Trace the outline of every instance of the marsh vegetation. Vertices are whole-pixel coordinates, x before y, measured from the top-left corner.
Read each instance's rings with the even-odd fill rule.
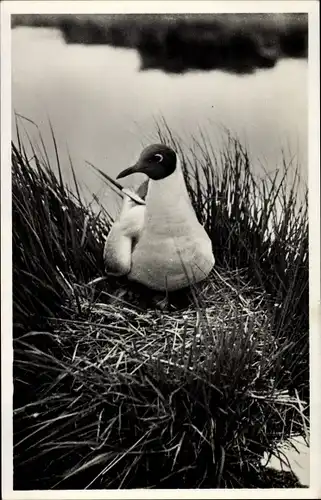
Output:
[[[14,485],[15,489],[88,488],[223,488],[300,486],[292,474],[281,478],[260,464],[264,453],[277,455],[285,463],[288,458],[275,446],[296,434],[308,439],[309,422],[308,219],[307,196],[298,198],[296,194],[302,180],[294,163],[285,159],[282,168],[259,178],[255,173],[247,152],[240,142],[228,133],[220,152],[211,147],[211,130],[204,131],[203,140],[193,139],[189,148],[162,121],[157,130],[159,139],[175,148],[182,158],[187,186],[198,218],[205,226],[212,241],[217,265],[202,287],[183,296],[172,295],[169,309],[162,312],[151,307],[148,301],[149,293],[123,280],[104,276],[103,247],[112,219],[97,197],[90,202],[84,201],[71,158],[68,164],[75,182],[72,189],[66,186],[62,173],[68,168],[60,160],[60,146],[52,133],[56,166],[49,157],[40,134],[27,145],[21,134],[21,119],[17,118],[17,141],[12,144],[13,284],[14,400]]]

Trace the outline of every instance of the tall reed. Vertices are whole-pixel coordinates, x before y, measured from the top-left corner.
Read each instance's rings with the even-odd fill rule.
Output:
[[[160,139],[174,146],[182,155],[187,186],[197,214],[210,234],[217,262],[215,271],[197,292],[192,290],[189,303],[163,313],[143,305],[143,293],[125,280],[99,279],[104,276],[102,250],[111,220],[102,207],[98,212],[82,199],[74,171],[75,188],[72,193],[63,182],[63,171],[54,135],[58,176],[54,173],[40,136],[40,146],[30,141],[32,157],[28,157],[18,128],[18,142],[12,145],[14,379],[14,480],[16,489],[80,488],[259,487],[276,486],[260,462],[264,454],[275,454],[285,463],[287,458],[276,446],[281,439],[289,442],[293,432],[308,437],[308,280],[307,207],[294,204],[299,175],[291,189],[286,188],[286,171],[263,182],[256,179],[247,154],[238,141],[228,137],[226,148],[218,156],[211,148],[209,140],[194,141],[192,150],[183,149],[166,125],[161,123]],[[296,485],[296,480],[291,475],[289,484]]]

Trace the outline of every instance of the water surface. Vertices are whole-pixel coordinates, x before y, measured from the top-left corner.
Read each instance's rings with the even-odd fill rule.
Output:
[[[220,148],[222,126],[229,129],[246,143],[258,171],[262,162],[268,170],[272,171],[282,162],[282,148],[293,153],[301,164],[302,174],[307,174],[307,61],[300,59],[283,59],[272,69],[260,70],[250,75],[237,75],[219,71],[198,71],[181,74],[167,74],[157,70],[139,71],[140,63],[138,53],[134,50],[101,45],[66,45],[58,29],[19,27],[12,31],[12,98],[14,110],[37,122],[45,138],[46,143],[50,143],[48,120],[49,116],[64,160],[68,146],[80,181],[88,186],[89,190],[96,192],[102,188],[101,182],[84,161],[90,161],[113,176],[134,162],[143,144],[155,140],[155,120],[163,116],[174,131],[182,136],[189,142],[191,134],[198,135],[199,129],[205,129],[215,147]],[[63,161],[64,169],[69,180],[68,161]],[[53,148],[49,148],[49,155],[53,157]],[[33,126],[28,126],[28,132],[32,133]]]

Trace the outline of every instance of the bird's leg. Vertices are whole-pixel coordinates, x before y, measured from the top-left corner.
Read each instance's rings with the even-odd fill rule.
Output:
[[[156,309],[162,310],[163,311],[167,309],[168,309],[169,304],[168,295],[163,293],[158,293],[154,295],[152,299],[152,302]]]
[[[120,305],[125,299],[124,299],[127,294],[127,289],[123,288],[120,288],[114,292],[110,299],[110,304]]]

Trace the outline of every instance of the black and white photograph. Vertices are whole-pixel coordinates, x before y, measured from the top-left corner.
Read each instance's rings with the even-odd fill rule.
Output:
[[[320,465],[314,411],[320,410],[319,383],[312,376],[318,352],[320,307],[319,148],[310,139],[318,127],[319,107],[317,97],[317,71],[313,72],[319,42],[317,2],[122,2],[6,2],[1,3],[2,45],[2,90],[1,229],[2,291],[2,409],[2,457],[8,457],[5,473],[12,471],[2,498],[42,498],[50,490],[52,498],[105,498],[93,495],[125,490],[144,492],[144,498],[187,490],[226,495],[232,489],[256,499],[259,490],[269,498],[320,498],[320,480],[311,478]]]

